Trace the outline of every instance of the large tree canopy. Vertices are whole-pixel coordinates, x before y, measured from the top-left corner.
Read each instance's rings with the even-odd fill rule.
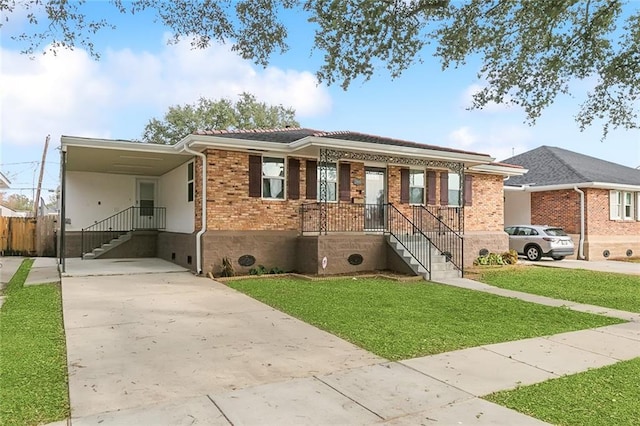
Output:
[[[149,143],[174,144],[189,134],[199,130],[244,129],[298,127],[299,123],[295,120],[295,111],[291,108],[286,108],[282,105],[272,106],[262,102],[258,102],[253,95],[243,92],[235,103],[227,99],[213,100],[201,98],[194,104],[171,106],[161,121],[155,118],[150,120],[145,127],[142,140]]]
[[[265,66],[273,53],[287,50],[287,29],[281,18],[285,9],[302,10],[315,30],[315,48],[324,55],[324,62],[316,72],[320,81],[347,88],[355,78],[369,79],[377,68],[386,67],[394,78],[414,64],[423,60],[426,45],[432,43],[443,68],[462,66],[469,58],[479,58],[482,64],[477,73],[485,87],[474,96],[474,107],[481,108],[492,102],[508,102],[522,106],[532,124],[561,93],[568,93],[573,82],[586,79],[588,88],[576,117],[581,128],[602,121],[605,136],[609,127],[638,128],[640,79],[640,2],[617,0],[386,0],[368,1],[346,0],[246,0],[231,1],[191,0],[110,0],[123,13],[135,13],[145,10],[154,10],[158,20],[173,32],[175,40],[190,38],[194,47],[201,48],[217,42],[229,43],[244,58]],[[0,10],[7,21],[18,7],[26,8],[31,26],[26,32],[13,36],[24,44],[26,53],[34,53],[50,42],[51,49],[85,47],[94,56],[99,56],[92,43],[92,33],[112,25],[104,20],[90,20],[85,12],[90,5],[84,2],[70,2],[55,0],[0,0]]]

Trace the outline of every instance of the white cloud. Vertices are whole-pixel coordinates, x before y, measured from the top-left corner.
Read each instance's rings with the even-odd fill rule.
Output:
[[[160,115],[171,105],[193,102],[199,97],[235,99],[242,91],[254,94],[258,100],[271,104],[281,104],[295,109],[299,119],[326,114],[331,108],[331,99],[326,88],[316,85],[315,77],[310,72],[272,67],[259,69],[238,57],[225,46],[216,46],[203,50],[192,50],[188,42],[175,45],[165,45],[159,53],[135,52],[128,49],[107,51],[100,61],[94,61],[82,48],[72,51],[62,50],[55,56],[51,54],[39,55],[32,59],[8,49],[1,48],[2,62],[0,70],[1,139],[4,145],[41,145],[46,134],[52,134],[54,140],[61,134],[89,136],[132,138],[139,137],[145,124],[151,117]]]
[[[500,161],[529,150],[528,146],[532,139],[531,132],[526,128],[519,126],[507,125],[509,126],[499,125],[486,130],[476,131],[467,126],[461,127],[450,132],[447,138],[448,142],[448,146],[459,149],[488,154]]]

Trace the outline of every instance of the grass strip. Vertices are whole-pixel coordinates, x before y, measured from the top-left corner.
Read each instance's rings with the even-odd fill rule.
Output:
[[[487,270],[480,273],[479,280],[488,284],[507,289],[515,290],[560,299],[632,312],[640,312],[640,276],[592,271],[579,269],[567,269],[531,266],[516,266],[511,268]]]
[[[616,319],[530,303],[518,300],[444,285],[421,282],[402,283],[383,279],[369,278],[304,281],[291,278],[265,279],[257,278],[227,282],[229,286],[243,292],[260,301],[349,341],[384,358],[396,360],[428,355],[481,345],[527,338],[623,322]]]
[[[485,396],[486,399],[555,425],[589,425],[593,426],[626,425],[639,425],[638,402],[640,398],[640,384],[637,379],[640,375],[640,357],[609,366],[551,380],[545,382],[508,391],[504,391]]]
[[[48,284],[27,287],[23,286],[33,262],[33,259],[25,259],[5,289],[6,300],[0,311],[0,425],[34,425],[47,423],[67,418],[70,412],[68,393],[65,336],[62,317],[60,285]]]

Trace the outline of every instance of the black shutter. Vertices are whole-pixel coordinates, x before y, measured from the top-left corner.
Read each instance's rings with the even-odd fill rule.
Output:
[[[428,199],[428,205],[435,205],[436,203],[436,173],[433,171],[428,171],[427,174]]]
[[[351,201],[350,182],[351,178],[350,173],[350,163],[340,163],[339,184],[339,201]]]
[[[409,186],[410,170],[406,169],[402,168],[400,176],[401,181],[400,198],[400,203],[410,203],[410,188]]]
[[[262,193],[262,160],[261,156],[249,155],[249,197],[261,197]]]
[[[448,195],[448,181],[449,179],[448,172],[440,172],[440,204],[441,206],[445,206],[449,204]]]
[[[317,200],[317,161],[313,160],[306,160],[306,198],[309,199]]]
[[[296,200],[300,198],[300,175],[299,177],[300,169],[300,161],[296,159],[288,159],[288,199]]]
[[[464,205],[467,206],[471,206],[472,204],[472,190],[473,176],[471,175],[465,175],[464,182]]]

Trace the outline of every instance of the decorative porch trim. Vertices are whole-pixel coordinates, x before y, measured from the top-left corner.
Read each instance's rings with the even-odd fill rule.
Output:
[[[464,163],[435,160],[428,160],[424,159],[380,154],[375,154],[364,152],[354,152],[332,149],[320,149],[321,162],[324,156],[325,162],[334,162],[342,159],[377,162],[389,163],[407,165],[421,166],[433,168],[445,168],[462,175],[464,168]]]

